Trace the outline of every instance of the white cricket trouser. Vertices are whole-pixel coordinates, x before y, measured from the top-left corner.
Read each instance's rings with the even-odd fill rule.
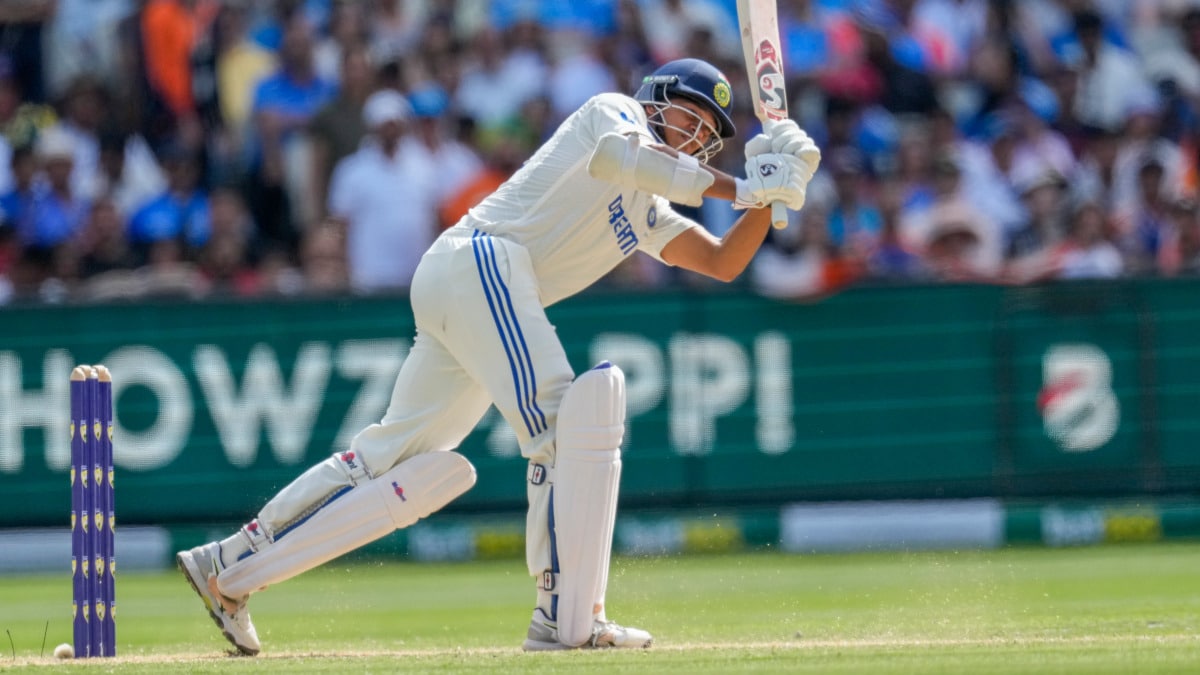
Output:
[[[386,414],[381,421],[366,428],[353,439],[350,449],[377,476],[416,454],[456,449],[493,403],[516,432],[523,457],[548,466],[554,465],[556,417],[560,403],[574,373],[540,302],[531,260],[525,247],[484,234],[456,235],[454,231],[441,236],[424,256],[415,273],[410,292],[417,332],[413,347],[401,367]],[[275,496],[258,515],[259,522],[274,536],[304,518],[326,496],[347,486],[347,475],[331,460],[314,466]],[[531,575],[537,575],[551,566],[550,536],[544,503],[530,506],[527,557]]]

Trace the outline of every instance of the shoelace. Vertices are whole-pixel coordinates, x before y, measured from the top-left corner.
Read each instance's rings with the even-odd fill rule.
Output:
[[[599,622],[593,629],[593,633],[588,643],[594,647],[602,646],[598,643],[602,635],[608,634],[611,635],[624,630],[621,626],[610,620],[610,621]],[[615,640],[610,639],[610,643],[615,644]]]

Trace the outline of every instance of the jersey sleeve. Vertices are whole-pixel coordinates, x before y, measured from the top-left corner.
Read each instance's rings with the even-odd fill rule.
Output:
[[[653,209],[655,216],[648,224],[646,235],[640,238],[638,249],[665,264],[671,265],[661,258],[661,250],[672,240],[688,229],[701,227],[698,223],[676,212],[665,198],[654,196],[655,203]]]
[[[606,133],[615,132],[625,135],[635,133],[652,140],[647,127],[647,118],[641,104],[631,97],[614,93],[607,93],[596,96],[588,102],[587,127],[592,136],[591,140],[595,142]]]

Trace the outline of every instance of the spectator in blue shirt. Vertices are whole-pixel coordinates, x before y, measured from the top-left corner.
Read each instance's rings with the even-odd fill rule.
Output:
[[[12,189],[0,196],[0,219],[13,229],[31,211],[34,195],[34,180],[37,173],[38,163],[32,146],[24,145],[13,149],[10,161],[13,184]]]
[[[209,239],[210,231],[209,199],[199,182],[200,167],[198,158],[181,147],[173,146],[164,150],[161,160],[167,175],[168,189],[136,210],[129,223],[128,235],[131,242],[139,250],[145,252],[155,243],[165,240],[178,240],[187,249],[197,249]]]
[[[74,164],[74,145],[71,137],[58,127],[42,131],[36,146],[37,159],[46,179],[44,183],[35,182],[31,200],[17,221],[18,235],[27,253],[51,260],[53,249],[71,239],[81,229],[88,216],[90,204],[73,191],[71,178]]]
[[[293,246],[296,242],[291,199],[300,197],[294,193],[311,188],[304,182],[308,179],[307,165],[301,162],[289,162],[285,158],[317,112],[336,95],[336,85],[319,77],[315,72],[312,28],[301,13],[291,16],[285,26],[279,56],[281,69],[260,82],[254,95],[251,113],[258,146],[254,163],[254,184],[250,193],[257,199],[251,205],[255,218],[268,238]]]

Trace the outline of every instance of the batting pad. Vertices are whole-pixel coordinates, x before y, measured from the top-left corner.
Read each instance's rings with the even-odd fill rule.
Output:
[[[594,605],[603,603],[606,590],[621,469],[620,450],[624,430],[625,410],[624,376],[619,368],[606,361],[576,378],[566,392],[558,412],[557,429],[557,450],[552,502],[559,573],[557,583],[558,604],[557,624],[560,643],[573,647],[581,645],[591,637]]]
[[[279,583],[371,542],[398,529],[406,527],[442,508],[474,485],[476,480],[475,469],[465,457],[452,451],[424,453],[407,459],[383,474],[346,491],[323,506],[310,517],[267,546],[229,566],[218,575],[217,584],[222,594],[238,599],[271,584]]]

